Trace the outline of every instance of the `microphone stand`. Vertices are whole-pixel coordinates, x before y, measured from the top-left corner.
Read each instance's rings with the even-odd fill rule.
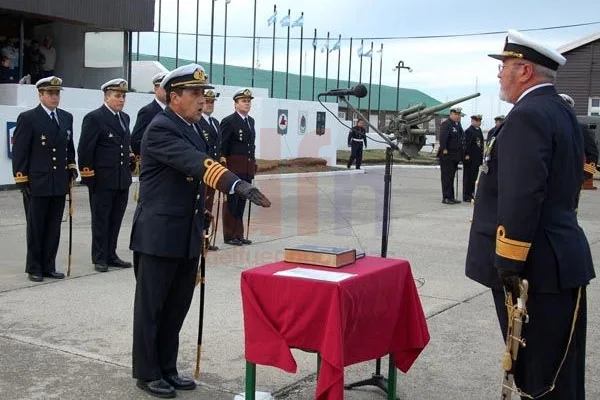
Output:
[[[398,145],[391,141],[387,136],[382,133],[366,118],[354,107],[350,103],[345,96],[339,96],[339,99],[343,101],[349,109],[355,113],[361,118],[387,143],[384,179],[384,199],[382,228],[381,257],[386,259],[387,253],[390,218],[391,192],[393,154],[394,149],[400,151]],[[357,382],[345,385],[345,389],[352,389],[356,387],[367,386],[375,386],[387,393],[388,400],[396,400],[396,378],[397,374],[393,357],[390,353],[389,357],[388,380],[381,373],[381,359],[377,358],[375,371],[370,378]],[[411,157],[403,153],[409,160]]]

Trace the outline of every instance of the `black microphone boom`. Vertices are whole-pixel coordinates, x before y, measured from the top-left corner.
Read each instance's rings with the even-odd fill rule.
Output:
[[[332,96],[336,97],[347,96],[354,96],[359,98],[363,98],[367,96],[368,91],[365,85],[359,84],[351,88],[345,89],[334,89],[320,94],[317,96]]]

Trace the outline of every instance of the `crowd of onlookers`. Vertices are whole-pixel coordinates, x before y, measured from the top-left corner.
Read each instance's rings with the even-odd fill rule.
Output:
[[[42,78],[54,75],[54,71],[56,62],[56,50],[53,45],[52,37],[46,36],[41,44],[37,39],[25,40],[24,45],[23,56],[19,58],[19,40],[16,38],[4,38],[0,37],[0,56],[1,60],[0,71],[0,83],[34,83]],[[22,76],[19,76],[20,62],[24,63]]]

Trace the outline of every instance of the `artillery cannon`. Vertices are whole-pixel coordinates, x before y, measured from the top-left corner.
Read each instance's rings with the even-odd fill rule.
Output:
[[[385,133],[390,136],[390,139],[402,144],[403,152],[412,157],[416,156],[426,142],[426,135],[436,133],[431,131],[426,127],[424,128],[419,126],[429,121],[435,117],[435,113],[455,105],[474,98],[480,96],[480,92],[471,95],[463,97],[434,106],[427,108],[424,103],[418,104],[399,111],[398,116],[393,119],[386,128]]]

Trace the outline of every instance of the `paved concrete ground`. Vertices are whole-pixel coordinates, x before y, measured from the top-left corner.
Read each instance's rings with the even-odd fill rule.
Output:
[[[90,218],[86,189],[77,187],[73,245],[73,277],[61,281],[29,282],[24,274],[25,244],[25,225],[20,194],[14,190],[0,193],[0,399],[143,399],[150,398],[136,388],[130,376],[133,296],[135,283],[132,271],[115,269],[103,274],[95,273],[90,262]],[[441,204],[439,170],[431,168],[396,168],[394,172],[388,256],[410,260],[428,322],[432,340],[409,372],[398,376],[398,397],[402,399],[489,399],[498,397],[502,343],[489,290],[464,278],[464,263],[472,207],[467,204],[448,206]],[[345,172],[334,176],[257,181],[273,202],[270,210],[254,210],[250,236],[256,243],[239,249],[224,245],[219,232],[217,243],[222,250],[210,253],[208,261],[204,347],[200,388],[190,393],[180,393],[181,398],[231,399],[244,388],[243,325],[239,281],[240,271],[281,258],[283,247],[301,243],[323,243],[354,246],[376,256],[380,252],[383,197],[383,169],[374,167],[361,174]],[[309,400],[315,395],[315,355],[294,351],[299,373],[289,374],[271,367],[258,366],[258,390],[271,392],[279,399]],[[590,309],[588,331],[587,398],[600,398],[600,316],[592,306],[600,301],[600,286],[595,280],[588,289]],[[583,192],[580,208],[580,222],[588,236],[596,260],[600,257],[600,192]],[[195,344],[199,306],[197,293],[182,331],[179,362],[180,372],[192,374],[195,363]],[[131,260],[128,243],[135,202],[130,199],[119,242],[119,256]],[[346,383],[369,377],[374,367],[374,361],[347,367]],[[346,399],[385,399],[383,393],[371,387],[346,392]],[[66,271],[68,225],[65,221],[58,259],[59,269]]]

